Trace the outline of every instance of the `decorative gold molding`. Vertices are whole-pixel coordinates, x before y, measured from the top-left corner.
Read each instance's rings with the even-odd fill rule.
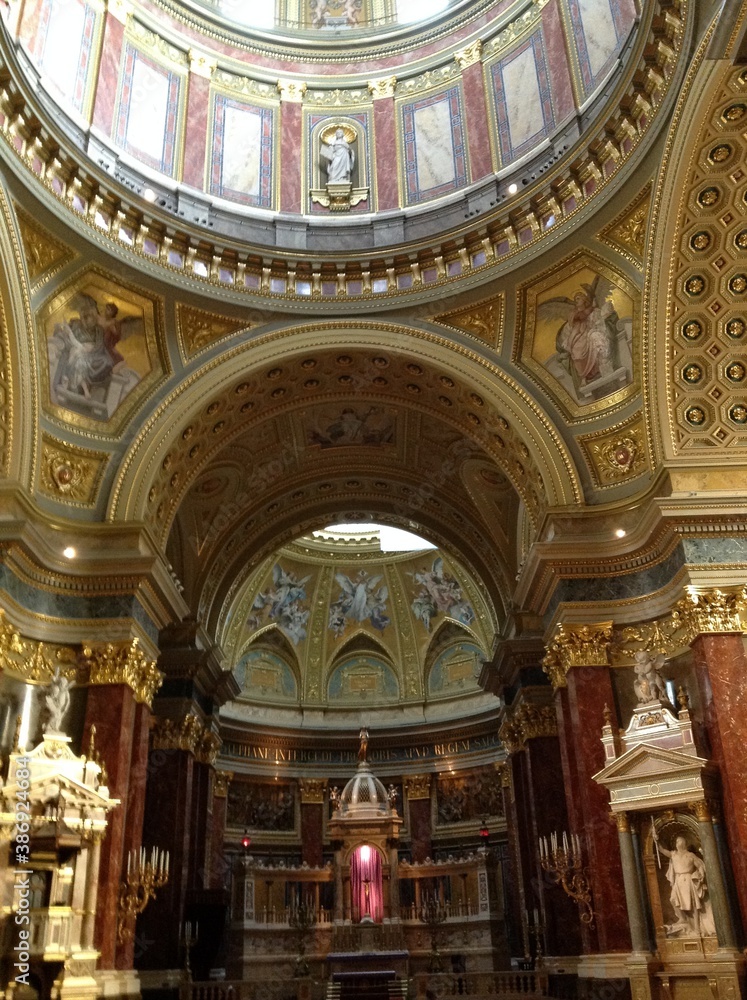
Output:
[[[216,770],[214,774],[215,781],[214,786],[214,796],[218,798],[227,798],[229,786],[234,777],[234,772],[228,771]]]
[[[176,324],[179,341],[184,357],[188,358],[217,341],[228,337],[239,332],[253,328],[257,323],[219,315],[181,303],[176,303]]]
[[[146,704],[150,707],[155,694],[162,684],[164,675],[156,668],[155,661],[147,659],[137,639],[137,637],[127,642],[85,646],[83,652],[89,670],[88,683],[94,685],[124,684],[131,688],[137,702]]]
[[[513,715],[503,723],[499,731],[499,735],[507,751],[511,755],[525,748],[527,741],[541,737],[552,737],[558,734],[556,713],[553,706],[539,706],[523,703]]]
[[[543,670],[547,673],[555,689],[565,686],[565,677],[570,669],[574,667],[609,665],[610,650],[613,642],[613,622],[609,622],[575,625],[559,624],[552,639],[548,645],[546,654],[542,661]]]
[[[42,459],[39,475],[39,491],[53,499],[94,506],[104,468],[109,456],[104,453],[78,447],[43,433],[42,438]]]
[[[629,206],[599,233],[600,241],[619,251],[622,255],[641,268],[644,255],[646,234],[651,200],[651,185],[649,184],[630,206]]]
[[[24,211],[14,205],[18,222],[18,227],[29,277],[32,284],[42,283],[50,278],[77,255],[72,249],[51,235]]]
[[[431,789],[431,775],[427,774],[419,774],[404,777],[405,793],[409,801],[430,799]]]
[[[688,804],[695,817],[698,822],[711,822],[712,814],[708,801],[704,800],[698,800]]]
[[[673,622],[682,622],[691,642],[701,634],[740,633],[744,631],[741,616],[747,608],[747,585],[737,590],[722,591],[718,589],[698,591],[695,587],[688,587],[686,594],[677,604],[672,613]]]
[[[209,54],[196,49],[190,49],[188,53],[189,63],[191,73],[208,79],[212,78],[213,73],[217,67],[217,60],[214,55]]]
[[[22,637],[18,630],[7,620],[4,610],[0,607],[0,672],[7,673],[27,683],[42,685],[50,683],[56,671],[69,680],[75,680],[78,670],[78,657],[76,651],[71,647],[48,644]]]
[[[152,745],[153,750],[182,750],[192,754],[199,763],[214,764],[221,746],[221,738],[209,729],[194,715],[189,714],[177,721],[166,718],[158,718],[153,726]]]
[[[279,91],[281,102],[294,103],[302,104],[307,87],[306,82],[280,79],[277,82],[277,90]]]
[[[504,326],[505,306],[505,295],[501,293],[493,298],[465,308],[434,316],[432,321],[469,333],[488,344],[497,351],[501,350]]]
[[[397,81],[396,76],[390,76],[368,81],[368,87],[372,100],[376,100],[393,97],[395,92]]]
[[[324,799],[324,795],[327,785],[327,779],[300,779],[299,784],[301,804],[323,803]]]
[[[580,435],[578,439],[583,451],[596,486],[602,488],[616,485],[625,480],[634,478],[650,471],[650,466],[646,450],[646,439],[643,413],[639,412],[628,420],[609,428],[586,435]]]
[[[506,788],[510,787],[510,769],[507,761],[500,761],[493,764],[501,787]]]
[[[482,54],[483,46],[482,40],[478,39],[469,45],[458,51],[454,54],[454,58],[461,70],[463,70],[476,63],[480,62]]]
[[[612,813],[619,832],[628,833],[630,832],[631,828],[629,815],[625,812]]]

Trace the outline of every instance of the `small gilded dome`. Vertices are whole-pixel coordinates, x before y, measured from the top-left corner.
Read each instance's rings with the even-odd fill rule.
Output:
[[[340,796],[339,814],[347,818],[386,816],[390,815],[390,805],[389,796],[382,782],[374,776],[367,762],[362,760],[358,766],[356,773],[345,786]]]

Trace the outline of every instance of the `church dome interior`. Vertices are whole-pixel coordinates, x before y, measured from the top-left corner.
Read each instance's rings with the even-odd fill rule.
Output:
[[[747,2],[728,0],[0,0],[0,831],[2,835],[0,989],[8,1000],[427,1000],[435,996],[650,1000],[728,1000],[747,995],[747,588],[747,132]]]

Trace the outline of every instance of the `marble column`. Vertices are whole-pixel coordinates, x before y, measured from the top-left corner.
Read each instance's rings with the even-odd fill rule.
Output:
[[[302,861],[313,867],[321,867],[323,862],[324,794],[327,783],[325,779],[301,779],[299,783],[300,796]]]
[[[97,836],[91,842],[87,849],[86,872],[82,927],[81,932],[81,945],[84,950],[92,950],[95,946],[95,930],[96,904],[100,866],[101,848],[101,838]]]
[[[302,178],[305,168],[302,161],[303,97],[306,87],[304,83],[292,80],[280,80],[277,85],[281,96],[280,121],[280,161],[289,166],[280,173],[280,210],[285,212],[301,213],[305,208],[302,204]]]
[[[468,150],[472,182],[476,181],[493,173],[491,145],[485,130],[485,123],[489,117],[487,109],[481,57],[482,44],[478,41],[457,53],[455,58],[462,68],[462,82],[464,98]]]
[[[629,816],[625,813],[617,813],[615,817],[617,826],[629,925],[633,951],[640,954],[649,953],[650,949],[648,937],[647,923],[639,876],[637,868]]]
[[[149,734],[151,712],[148,704],[138,703],[134,707],[132,749],[127,795],[123,845],[123,869],[126,870],[126,860],[131,851],[139,851],[142,844],[142,833],[145,805]],[[134,937],[122,942],[117,941],[117,947],[115,964],[118,969],[132,969],[134,958]]]
[[[420,862],[431,856],[432,846],[431,796],[431,775],[408,775],[404,779],[405,793],[407,798],[411,839],[412,861]]]
[[[216,771],[214,780],[213,795],[210,872],[209,885],[211,889],[223,889],[228,887],[229,864],[226,858],[225,841],[228,795],[228,789],[233,776],[233,772],[223,771]]]
[[[100,969],[112,969],[116,967],[118,902],[121,878],[126,866],[125,847],[127,812],[130,787],[136,707],[133,691],[124,683],[89,686],[83,736],[83,746],[89,747],[92,726],[96,726],[95,747],[108,772],[108,785],[112,797],[119,799],[121,804],[110,813],[107,834],[101,848],[100,875],[96,921],[96,947],[101,952]]]
[[[725,948],[737,948],[738,942],[727,894],[709,807],[706,801],[697,801],[691,806],[698,822],[701,845],[706,872],[706,878],[719,945]]]
[[[187,83],[187,93],[182,180],[192,187],[202,191],[205,180],[205,163],[208,134],[208,122],[210,107],[210,78],[216,63],[206,55],[193,49],[190,52],[190,71]],[[213,155],[212,146],[208,152]]]
[[[343,853],[340,845],[335,851],[334,878],[335,878],[334,889],[334,920],[338,923],[342,922],[344,917],[344,891],[342,865],[343,861]]]
[[[544,662],[556,689],[567,685],[567,699],[561,696],[558,703],[569,778],[567,805],[573,831],[580,839],[590,873],[596,931],[583,936],[584,952],[589,953],[630,952],[631,941],[620,851],[615,826],[610,817],[608,791],[592,779],[605,764],[601,733],[606,711],[610,713],[612,726],[620,725],[615,716],[615,699],[608,659],[613,625],[608,622],[599,624],[558,626]]]
[[[743,634],[735,631],[731,633],[701,634],[693,641],[692,648],[704,718],[711,748],[711,757],[719,767],[723,792],[723,817],[729,845],[743,925],[747,928],[747,756],[744,751],[744,734],[747,730],[747,663]],[[697,626],[705,628],[709,625],[707,621]]]
[[[390,891],[390,916],[392,920],[399,920],[400,912],[399,878],[398,865],[398,848],[396,843],[389,846]]]
[[[397,208],[399,204],[399,193],[396,148],[396,113],[394,99],[396,81],[395,77],[388,77],[369,82],[369,88],[373,101],[374,134],[378,149],[391,149],[393,156],[376,156],[376,205],[378,212]]]

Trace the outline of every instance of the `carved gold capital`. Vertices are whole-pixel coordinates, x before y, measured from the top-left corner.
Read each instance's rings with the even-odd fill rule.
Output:
[[[394,96],[397,80],[394,75],[374,80],[368,82],[368,88],[373,100],[386,98],[390,98]]]
[[[427,774],[421,774],[419,775],[412,775],[404,777],[404,784],[406,795],[409,800],[419,800],[430,799],[431,780],[431,776]]]
[[[300,795],[300,800],[302,804],[315,803],[323,803],[324,799],[324,794],[327,784],[326,779],[300,779],[299,783]]]
[[[196,75],[209,79],[212,75],[217,66],[217,59],[211,54],[195,49],[190,49],[188,54],[189,58],[190,72]]]
[[[279,79],[277,82],[277,88],[280,94],[281,102],[296,103],[302,103],[307,87],[305,82]]]
[[[152,744],[153,750],[182,750],[192,754],[199,763],[214,764],[222,742],[219,737],[205,726],[196,716],[190,714],[177,721],[165,718],[158,718],[153,726]]]
[[[86,646],[83,651],[89,673],[88,684],[95,685],[125,684],[131,688],[137,702],[144,703],[150,707],[155,694],[162,684],[164,675],[156,668],[155,661],[147,659],[136,638],[128,642],[112,643]]]
[[[217,770],[215,771],[214,796],[218,798],[227,798],[229,786],[234,776],[234,772]]]
[[[574,667],[608,665],[613,636],[613,622],[576,625],[559,624],[547,648],[547,653],[542,662],[543,668],[550,678],[554,687],[565,686],[565,677],[570,669]]]
[[[512,754],[523,750],[529,740],[541,737],[557,736],[557,720],[554,706],[538,706],[524,703],[504,722],[499,731],[499,735],[508,753]]]
[[[701,634],[738,633],[744,632],[741,617],[747,606],[747,587],[733,590],[723,591],[717,589],[700,591],[693,587],[689,587],[686,594],[677,604],[672,614],[672,618],[683,625],[691,642]]]
[[[506,788],[510,787],[510,771],[508,763],[505,761],[501,761],[494,764],[501,787]]]
[[[480,61],[481,59],[483,44],[479,39],[455,53],[454,57],[456,62],[462,70]]]
[[[126,25],[129,17],[133,12],[132,4],[127,0],[108,0],[107,7],[108,12],[122,24]]]
[[[0,608],[0,670],[26,682],[44,685],[50,683],[57,669],[70,681],[76,678],[78,664],[76,652],[70,647],[44,643],[22,637],[18,630],[7,620],[4,610]]]
[[[613,815],[619,832],[628,833],[631,831],[630,818],[628,814],[624,812],[618,812]]]
[[[710,822],[712,818],[712,811],[709,802],[706,800],[700,800],[689,803],[689,807],[698,822]]]

